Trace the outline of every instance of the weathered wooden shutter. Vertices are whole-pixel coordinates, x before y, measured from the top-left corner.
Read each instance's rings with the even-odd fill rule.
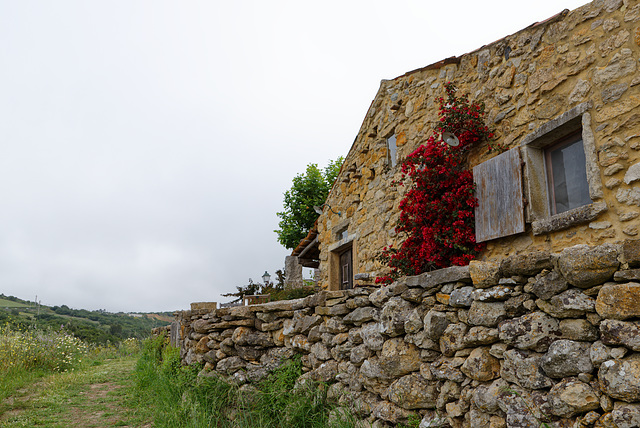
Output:
[[[501,154],[473,168],[473,173],[479,205],[475,210],[475,224],[476,242],[481,242],[523,232],[525,226],[522,187],[521,161],[519,149],[516,148]]]

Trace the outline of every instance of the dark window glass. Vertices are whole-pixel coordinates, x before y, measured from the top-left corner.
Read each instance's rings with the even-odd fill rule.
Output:
[[[581,133],[578,132],[545,149],[546,164],[549,187],[550,210],[552,214],[558,214],[588,204],[592,202],[589,196],[589,188],[586,173],[586,163]]]

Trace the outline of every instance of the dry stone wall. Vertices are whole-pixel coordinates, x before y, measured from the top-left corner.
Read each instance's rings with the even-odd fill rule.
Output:
[[[285,359],[301,353],[305,372],[298,382],[310,380],[328,383],[330,398],[357,413],[362,427],[395,426],[413,414],[422,417],[421,427],[540,427],[543,421],[554,427],[612,427],[627,428],[640,427],[640,240],[596,246],[577,245],[556,253],[539,251],[509,257],[498,263],[476,261],[465,267],[453,267],[402,279],[387,287],[322,292],[302,299],[214,310],[206,309],[178,312],[171,339],[180,347],[184,363],[205,363],[205,369],[225,374],[239,383],[260,381]]]

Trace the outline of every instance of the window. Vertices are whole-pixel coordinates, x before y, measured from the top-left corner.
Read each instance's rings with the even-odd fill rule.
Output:
[[[548,190],[550,214],[554,215],[592,203],[591,202],[586,172],[586,162],[581,129],[560,140],[544,150]]]
[[[524,167],[526,210],[526,220],[531,223],[534,235],[552,232],[591,221],[607,209],[606,202],[600,201],[603,197],[600,173],[597,163],[594,135],[591,128],[591,117],[587,110],[591,107],[589,103],[583,103],[541,126],[532,133],[524,137],[521,143]]]
[[[387,148],[388,160],[389,164],[391,167],[395,167],[397,163],[397,158],[396,160],[397,153],[396,136],[394,133],[393,135],[387,138]]]
[[[349,237],[348,232],[348,226],[344,226],[343,228],[338,229],[338,231],[333,235],[335,235],[335,239],[341,241],[346,241],[348,238]]]
[[[538,235],[555,231],[591,221],[608,209],[603,197],[600,173],[597,163],[594,134],[591,129],[590,103],[583,103],[543,125],[522,139],[520,147],[508,151],[474,167],[473,171],[479,205],[475,211],[476,241],[480,242],[524,232],[526,223],[531,223],[533,235]],[[524,176],[522,176],[522,165],[524,165]]]

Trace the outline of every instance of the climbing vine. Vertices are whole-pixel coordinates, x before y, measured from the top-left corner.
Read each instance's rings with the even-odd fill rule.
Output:
[[[503,150],[501,146],[491,144],[494,135],[484,123],[484,104],[470,102],[467,95],[456,96],[457,87],[450,82],[445,85],[446,97],[438,98],[440,119],[435,129],[436,133],[406,158],[402,165],[402,177],[395,185],[408,186],[408,191],[400,203],[400,216],[396,231],[407,236],[399,248],[385,247],[378,259],[390,268],[388,274],[376,278],[376,283],[388,284],[400,276],[407,276],[454,265],[467,265],[485,246],[475,242],[474,209],[478,204],[474,194],[473,176],[467,165],[467,153],[472,144],[486,140],[490,141],[489,150]],[[444,143],[440,137],[445,132],[452,132],[458,137],[459,145],[454,147]]]

